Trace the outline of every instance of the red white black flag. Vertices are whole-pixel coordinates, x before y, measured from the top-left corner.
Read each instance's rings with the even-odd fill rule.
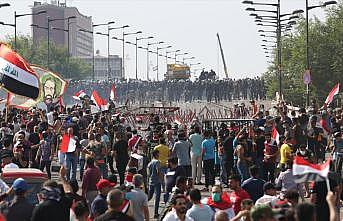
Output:
[[[280,136],[276,128],[274,127],[273,126],[272,133],[272,137],[274,141],[276,141],[277,144],[281,143],[280,142]]]
[[[334,96],[338,94],[340,89],[340,84],[338,84],[340,83],[336,84],[332,90],[330,92],[328,96],[325,101],[325,104],[328,105],[333,101],[334,97]]]
[[[321,181],[327,178],[329,172],[331,159],[329,159],[323,164],[312,164],[307,161],[303,158],[299,156],[295,156],[293,163],[293,174],[295,178],[294,181],[297,183],[301,183],[311,181]]]
[[[64,134],[62,138],[60,149],[61,152],[64,153],[74,152],[76,148],[76,140],[72,137],[68,136],[70,135]]]
[[[0,78],[2,86],[8,91],[12,93],[33,99],[37,99],[39,97],[40,87],[39,78],[34,71],[30,66],[22,57],[12,50],[4,43],[0,43],[0,73],[1,77]]]
[[[92,93],[91,98],[91,100],[95,103],[97,107],[99,107],[101,111],[109,110],[108,109],[108,105],[106,100],[100,97],[100,96],[95,89]]]
[[[83,97],[87,95],[86,94],[83,90],[79,90],[81,91],[76,92],[72,97],[77,100],[81,100],[83,98],[85,98]]]

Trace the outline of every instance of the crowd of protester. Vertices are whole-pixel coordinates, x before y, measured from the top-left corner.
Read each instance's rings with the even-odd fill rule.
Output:
[[[110,93],[109,92],[113,84],[115,84],[118,101],[120,103],[125,103],[129,99],[135,103],[150,103],[154,101],[183,102],[191,102],[194,100],[205,100],[209,102],[213,101],[218,102],[223,101],[255,99],[265,99],[266,94],[265,90],[264,81],[260,78],[247,78],[235,80],[231,79],[224,80],[194,81],[157,81],[159,82],[143,81],[114,82],[110,81],[90,81],[84,80],[70,81],[69,86],[65,94],[64,99],[67,103],[73,103],[71,97],[78,91],[83,90],[87,93],[91,93],[92,90],[97,90],[102,97],[108,98]]]
[[[256,102],[252,102],[251,123],[225,122],[211,128],[194,121],[188,125],[182,125],[160,122],[159,115],[151,116],[149,128],[135,128],[127,123],[122,115],[107,111],[92,115],[89,109],[75,105],[67,108],[53,107],[46,111],[35,108],[28,110],[10,109],[7,114],[3,114],[0,131],[1,144],[0,151],[2,171],[18,168],[36,168],[47,172],[49,180],[43,183],[38,195],[38,204],[34,205],[25,197],[30,188],[27,180],[20,178],[16,179],[9,189],[4,182],[0,182],[0,210],[3,216],[0,220],[37,221],[86,221],[133,220],[140,221],[154,219],[169,221],[183,220],[190,221],[227,221],[241,220],[262,221],[284,220],[291,221],[338,220],[341,205],[343,141],[342,137],[343,115],[342,108],[325,108],[320,111],[315,102],[307,112],[303,107],[298,111],[290,111],[283,102],[274,107],[277,116],[271,116],[268,110],[258,110]],[[293,156],[300,156],[312,163],[320,163],[326,160],[329,153],[334,159],[329,176],[330,191],[327,190],[325,181],[296,183],[292,171]],[[76,147],[72,152],[63,153],[60,148],[64,136],[75,141]],[[51,166],[57,160],[60,166],[58,179],[52,177]],[[148,207],[148,201],[154,200],[153,215]],[[276,130],[279,138],[274,137]]]

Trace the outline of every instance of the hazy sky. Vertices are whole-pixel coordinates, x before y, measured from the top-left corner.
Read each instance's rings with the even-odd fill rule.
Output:
[[[222,64],[217,42],[216,33],[220,34],[221,40],[230,77],[236,78],[256,76],[264,72],[268,64],[261,46],[262,41],[257,31],[258,27],[245,9],[247,5],[242,4],[240,0],[69,0],[66,5],[77,7],[82,14],[92,16],[94,24],[113,20],[117,22],[113,27],[124,25],[130,25],[129,31],[143,31],[142,37],[154,36],[156,41],[164,41],[168,45],[173,45],[172,50],[180,49],[188,54],[197,58],[190,63],[201,62],[200,68],[219,70],[220,76],[224,77]],[[14,11],[21,13],[29,13],[34,0],[2,0],[1,3],[6,2],[10,3],[12,7],[1,8],[0,21],[7,23],[13,23]],[[135,75],[135,46],[126,45],[126,74],[133,79]],[[305,9],[305,0],[281,0],[281,13],[287,13],[297,9]],[[18,33],[25,34],[31,34],[30,26],[31,17],[18,18]],[[107,54],[107,41],[105,36],[95,36],[95,49],[99,49],[102,56]],[[146,67],[146,50],[139,50],[139,76],[145,79]],[[112,39],[110,50],[112,54],[122,55],[121,42]],[[1,39],[8,34],[13,34],[13,28],[1,26],[1,31],[0,35]],[[311,18],[315,15],[321,17],[325,16],[321,8],[310,11]],[[165,59],[160,56],[160,78],[165,70]],[[151,54],[150,61],[154,67],[156,64],[156,56]],[[112,35],[121,37],[121,31],[111,31]],[[311,5],[319,4],[319,0],[310,0]],[[105,31],[106,27],[99,27],[94,31]],[[276,2],[276,0],[260,0],[257,2]],[[134,41],[134,36],[127,36],[127,40]],[[140,41],[143,46],[147,44]]]

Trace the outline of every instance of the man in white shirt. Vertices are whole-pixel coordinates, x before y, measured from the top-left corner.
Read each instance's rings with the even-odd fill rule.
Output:
[[[277,194],[276,189],[274,184],[270,182],[268,182],[263,185],[264,195],[255,202],[255,206],[260,205],[267,205],[272,206],[273,202],[275,202],[277,198],[276,195]]]
[[[178,194],[173,197],[171,201],[173,209],[164,217],[163,221],[194,221],[192,218],[186,215],[187,210],[186,205],[186,197],[182,194]]]

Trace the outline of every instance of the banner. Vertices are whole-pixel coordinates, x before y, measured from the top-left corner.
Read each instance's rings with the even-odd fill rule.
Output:
[[[31,67],[39,77],[40,85],[42,86],[40,96],[36,100],[30,99],[20,96],[15,95],[9,105],[16,107],[16,108],[27,109],[41,102],[45,102],[47,105],[51,103],[57,103],[60,97],[64,94],[67,87],[67,82],[59,75],[35,65],[31,65]]]

